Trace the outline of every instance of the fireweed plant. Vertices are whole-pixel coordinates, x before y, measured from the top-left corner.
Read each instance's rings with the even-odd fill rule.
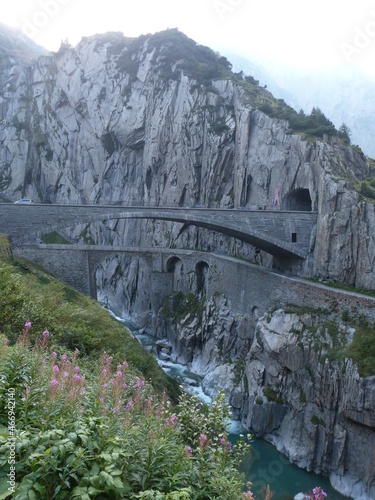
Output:
[[[27,320],[17,342],[10,346],[5,336],[0,335],[0,500],[10,497],[8,475],[10,471],[7,396],[9,388],[15,389],[15,437],[16,489],[12,496],[13,500],[30,499],[114,499],[118,498],[141,499],[245,499],[243,475],[238,471],[238,465],[250,448],[249,440],[244,438],[234,445],[228,441],[227,428],[229,411],[222,392],[209,409],[203,406],[195,399],[183,394],[177,407],[172,409],[165,395],[157,396],[151,385],[136,373],[130,370],[126,361],[116,364],[111,356],[104,352],[96,364],[87,369],[79,361],[78,349],[58,354],[49,347],[51,333],[46,329],[31,343],[30,338],[32,323]]]

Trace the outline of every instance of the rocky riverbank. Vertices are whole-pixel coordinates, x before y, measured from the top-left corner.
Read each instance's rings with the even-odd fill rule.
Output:
[[[189,364],[193,371],[203,375],[203,390],[213,398],[219,389],[225,389],[237,418],[258,437],[268,440],[292,462],[307,470],[329,475],[332,485],[341,493],[357,499],[375,499],[375,377],[360,377],[357,368],[350,359],[343,357],[344,348],[352,341],[355,330],[348,321],[339,320],[332,314],[319,312],[288,311],[280,309],[256,319],[231,313],[224,296],[207,302],[201,317],[188,313],[176,323],[164,317],[165,331],[172,346],[172,355],[176,361]]]

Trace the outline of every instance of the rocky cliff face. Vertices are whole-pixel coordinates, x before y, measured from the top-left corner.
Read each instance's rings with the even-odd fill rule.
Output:
[[[115,33],[85,39],[75,48],[63,45],[58,53],[26,64],[13,57],[2,58],[0,108],[0,199],[4,201],[26,196],[42,202],[65,203],[114,203],[174,206],[258,207],[290,208],[302,202],[319,211],[319,221],[311,245],[311,256],[302,268],[303,274],[323,277],[370,288],[374,287],[374,241],[371,229],[374,222],[374,205],[365,201],[353,187],[368,175],[369,165],[365,157],[336,140],[311,142],[291,133],[287,121],[269,117],[257,109],[260,105],[273,99],[269,92],[255,84],[236,79],[230,72],[228,63],[173,29],[163,33],[132,40]],[[120,222],[73,229],[68,236],[89,241],[188,247],[225,250],[249,257],[254,256],[254,249],[203,230],[170,223],[128,223]]]
[[[328,312],[286,312],[280,309],[259,318],[233,314],[225,297],[218,296],[208,301],[201,315],[189,312],[177,321],[168,319],[163,328],[173,348],[171,357],[179,362],[188,363],[192,370],[203,375],[203,390],[212,397],[216,396],[219,389],[225,389],[235,414],[256,436],[268,440],[292,462],[305,469],[328,475],[333,486],[342,493],[355,499],[375,499],[375,377],[361,378],[351,359],[338,359],[341,347],[352,340],[354,328]]]

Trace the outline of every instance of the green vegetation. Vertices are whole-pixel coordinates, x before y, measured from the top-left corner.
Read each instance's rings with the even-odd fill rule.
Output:
[[[295,132],[302,133],[308,138],[324,137],[322,136],[326,134],[327,136],[338,135],[338,132],[331,121],[330,121],[318,107],[314,107],[309,115],[306,115],[302,110],[298,113],[291,107],[285,103],[284,99],[276,99],[278,100],[267,101],[258,107],[269,116],[284,119],[289,121],[290,128]]]
[[[231,65],[225,57],[221,57],[207,47],[198,44],[176,29],[169,29],[152,35],[143,35],[137,38],[126,38],[117,33],[107,34],[106,38],[101,38],[100,43],[108,42],[112,43],[107,50],[108,54],[117,57],[117,68],[121,71],[129,74],[134,79],[138,73],[139,64],[137,55],[144,42],[148,40],[147,48],[148,52],[154,51],[154,58],[157,70],[162,77],[166,79],[178,80],[182,72],[196,80],[198,84],[203,84],[210,87],[213,79],[229,77]]]
[[[357,293],[374,297],[375,295],[375,290],[368,289],[364,288],[359,288],[355,287],[352,285],[341,283],[339,282],[326,280],[322,281],[321,279],[313,278],[305,278],[309,281],[322,284],[326,286],[342,290],[345,290],[353,293]]]
[[[0,332],[8,337],[11,344],[15,343],[17,337],[26,319],[32,320],[31,341],[35,340],[34,332],[39,332],[48,327],[55,351],[60,352],[65,349],[79,349],[81,355],[95,363],[104,350],[114,356],[115,362],[119,362],[126,358],[127,362],[146,377],[158,391],[163,391],[166,386],[172,396],[176,397],[179,391],[177,383],[162,372],[152,354],[145,352],[138,342],[132,338],[128,330],[107,313],[101,306],[90,298],[80,294],[70,287],[54,278],[34,265],[0,257]],[[1,254],[7,251],[5,242]]]
[[[315,415],[313,415],[310,420],[313,425],[320,425],[324,426],[326,425],[323,419],[320,418]]]
[[[299,390],[300,401],[305,404],[306,400],[306,396],[305,392],[304,392],[302,387],[300,385]]]
[[[63,236],[55,231],[52,232],[45,235],[43,235],[41,239],[43,243],[48,244],[71,244],[71,242],[63,237]]]
[[[365,197],[371,200],[371,201],[375,200],[375,177],[371,177],[361,182],[359,188],[359,192]]]
[[[338,135],[345,145],[350,145],[351,141],[350,137],[351,135],[351,131],[349,127],[344,123],[343,123],[338,130]]]
[[[177,415],[170,410],[166,396],[155,396],[151,385],[130,368],[125,360],[116,366],[112,357],[105,353],[95,363],[79,364],[78,351],[60,355],[50,349],[50,335],[47,329],[31,343],[30,336],[32,324],[27,321],[17,342],[10,347],[4,337],[0,338],[0,355],[1,365],[0,396],[7,403],[0,406],[0,498],[29,499],[135,499],[139,498],[160,499],[174,498],[178,499],[241,498],[245,480],[237,467],[250,448],[248,441],[240,440],[234,447],[228,440],[226,429],[228,423],[229,411],[222,392],[210,408],[205,408],[195,400],[182,395]]]
[[[199,300],[194,294],[190,293],[186,295],[181,292],[174,292],[166,298],[163,303],[163,314],[170,318],[174,318],[177,323],[184,319],[189,313],[192,319],[196,317],[201,320],[203,313],[205,305],[205,299]]]
[[[266,396],[268,400],[279,404],[283,404],[283,402],[282,397],[275,392],[269,385],[267,385],[263,388],[263,392],[265,396]]]
[[[358,326],[356,328],[353,340],[346,350],[346,356],[352,358],[354,362],[358,365],[359,374],[363,377],[373,375],[375,375],[375,325],[370,325],[366,319],[360,318]]]

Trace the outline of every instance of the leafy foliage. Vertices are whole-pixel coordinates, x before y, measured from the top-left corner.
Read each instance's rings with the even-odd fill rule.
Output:
[[[193,440],[183,419],[190,410],[187,400],[183,398],[178,409],[180,416],[170,412],[167,397],[156,397],[151,386],[130,369],[126,361],[115,367],[113,358],[104,352],[97,364],[88,370],[78,364],[78,351],[59,356],[48,348],[49,332],[45,331],[32,347],[30,343],[31,324],[27,321],[18,340],[12,347],[2,338],[0,345],[2,376],[0,380],[0,393],[3,401],[12,390],[15,395],[14,420],[15,453],[13,459],[9,460],[9,413],[5,404],[0,409],[0,485],[5,484],[13,460],[16,464],[16,488],[13,496],[14,500],[56,498],[103,499],[130,498],[171,499],[242,498],[243,477],[236,467],[250,447],[243,441],[232,447],[227,438],[226,429],[228,410],[222,393],[210,409],[196,407],[194,413],[197,439]],[[185,437],[191,445],[186,444]]]

